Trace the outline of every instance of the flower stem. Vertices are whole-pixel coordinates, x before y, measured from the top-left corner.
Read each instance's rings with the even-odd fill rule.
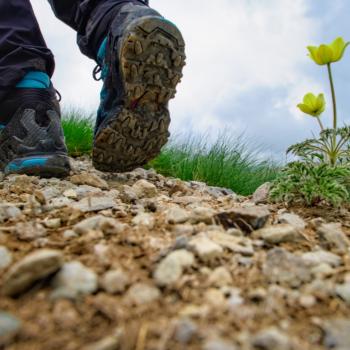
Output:
[[[331,67],[331,65],[329,62],[327,65],[329,78],[330,82],[332,96],[333,104],[333,128],[336,129],[337,127],[337,108],[335,92],[334,84],[333,79]]]
[[[321,120],[319,116],[318,115],[317,120],[321,129],[321,131],[324,131],[324,127]]]

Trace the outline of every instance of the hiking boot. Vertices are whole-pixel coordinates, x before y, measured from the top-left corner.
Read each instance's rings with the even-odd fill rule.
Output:
[[[110,27],[109,32],[98,53],[99,70],[103,81],[103,86],[95,131],[93,154],[93,164],[98,170],[111,172],[128,171],[145,164],[159,154],[162,147],[168,140],[170,119],[168,108],[168,101],[175,96],[176,88],[182,77],[182,70],[185,63],[185,44],[180,32],[174,24],[164,18],[157,12],[147,6],[130,3],[123,6],[114,19]]]
[[[62,177],[68,175],[70,170],[70,166],[61,125],[59,106],[54,88],[48,89],[15,89],[7,95],[4,101],[0,105],[0,170],[6,174],[14,173],[45,177]]]

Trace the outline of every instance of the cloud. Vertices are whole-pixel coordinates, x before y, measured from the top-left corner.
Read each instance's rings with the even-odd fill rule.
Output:
[[[288,144],[309,135],[309,130],[313,128],[312,120],[302,118],[295,106],[307,91],[323,91],[322,81],[306,55],[305,45],[319,41],[323,15],[314,12],[318,5],[309,0],[214,0],[151,0],[151,5],[179,26],[183,33],[187,46],[187,63],[183,80],[178,90],[177,98],[171,102],[172,118],[172,131],[188,130],[190,125],[194,133],[198,131],[231,129],[238,133],[245,131],[249,136],[258,140],[276,152],[281,152]],[[32,0],[47,41],[56,56],[57,66],[54,82],[63,94],[65,103],[77,104],[89,108],[97,108],[100,85],[92,80],[90,73],[94,63],[82,56],[76,47],[74,32],[54,18],[47,3],[40,0]],[[336,0],[337,6],[332,15],[341,9],[342,0]],[[325,1],[321,0],[323,8],[327,6]]]

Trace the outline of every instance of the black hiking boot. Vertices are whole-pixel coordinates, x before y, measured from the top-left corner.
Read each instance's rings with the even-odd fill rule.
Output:
[[[54,88],[49,89],[15,89],[7,95],[5,99],[0,105],[0,170],[6,174],[16,173],[44,177],[63,177],[69,174],[70,166],[61,125],[59,106]]]
[[[146,163],[158,155],[162,147],[168,141],[170,118],[168,108],[168,101],[175,96],[176,88],[182,77],[182,70],[185,63],[184,41],[180,32],[174,24],[164,18],[157,12],[147,6],[130,3],[123,6],[111,24],[107,37],[101,46],[98,55],[99,70],[104,84],[101,93],[101,99],[95,131],[93,155],[93,163],[96,168],[102,171],[129,171]]]

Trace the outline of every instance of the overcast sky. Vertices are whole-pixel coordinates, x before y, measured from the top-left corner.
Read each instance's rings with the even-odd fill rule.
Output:
[[[151,5],[169,19],[176,23],[182,31],[187,45],[187,64],[183,81],[179,87],[176,99],[171,103],[172,119],[171,130],[176,133],[190,130],[194,133],[208,131],[212,133],[229,130],[238,135],[244,132],[252,140],[263,145],[275,155],[282,157],[287,146],[310,136],[312,131],[317,129],[313,119],[302,115],[295,107],[306,92],[326,93],[328,106],[332,106],[325,67],[316,66],[307,56],[306,45],[331,42],[338,35],[350,41],[350,28],[348,24],[349,0],[151,0]],[[46,40],[56,58],[56,71],[52,81],[63,96],[63,106],[78,106],[92,112],[98,107],[100,85],[90,76],[95,63],[81,55],[76,45],[75,33],[55,18],[47,2],[43,0],[31,0]],[[338,94],[341,120],[346,121],[346,111],[350,111],[350,51],[344,60],[334,66],[336,87]],[[324,117],[330,122],[330,107]]]

